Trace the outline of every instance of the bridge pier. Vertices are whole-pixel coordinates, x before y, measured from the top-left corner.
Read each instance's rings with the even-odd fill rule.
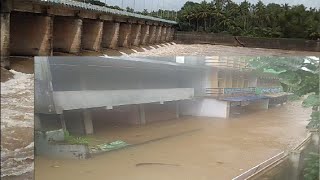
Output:
[[[149,39],[150,35],[149,37],[150,26],[147,24],[145,24],[141,26],[141,45],[145,45],[149,44]]]
[[[132,24],[131,35],[131,41],[133,46],[139,46],[141,42],[140,39],[141,41],[141,24]]]
[[[10,13],[6,12],[2,13],[2,11],[0,15],[1,17],[1,35],[0,39],[1,43],[1,53],[0,51],[1,59],[1,67],[8,68],[10,67],[10,63],[9,59],[10,53]]]
[[[82,25],[83,24],[82,19],[73,17],[65,17],[57,16],[54,18],[53,29],[53,50],[58,52],[62,52],[78,54],[80,52],[81,48]]]
[[[100,51],[101,43],[102,39],[103,27],[103,21],[87,19],[84,19],[83,22],[82,33],[81,48],[87,50]]]
[[[103,29],[102,42],[102,47],[105,48],[116,49],[118,46],[119,33],[120,27],[120,23],[118,22],[105,21],[103,27],[104,25]]]
[[[160,43],[161,37],[162,26],[158,25],[160,26],[157,26],[156,31],[156,38],[155,42],[156,44]]]
[[[10,55],[33,56],[41,55],[40,56],[52,55],[52,28],[53,21],[51,16],[39,15],[41,14],[25,13],[16,12],[11,14],[10,21]]]
[[[151,25],[149,31],[149,44],[155,44],[156,36],[157,27],[155,25]]]
[[[131,46],[131,41],[130,43],[131,37],[130,39],[132,25],[129,23],[120,23],[119,38],[118,45],[121,47],[125,47],[127,48]]]
[[[166,38],[167,28],[168,27],[164,26],[162,28],[160,42],[162,43],[166,41]]]

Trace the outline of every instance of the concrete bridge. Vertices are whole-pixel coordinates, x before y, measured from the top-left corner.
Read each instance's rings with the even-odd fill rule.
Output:
[[[108,8],[69,0],[1,0],[1,66],[6,68],[10,67],[9,56],[51,56],[55,52],[70,53],[76,55],[83,50],[100,51],[104,48],[116,49],[119,47],[125,47],[156,44],[165,42],[169,42],[173,40],[174,30],[173,26],[177,22],[162,19]]]

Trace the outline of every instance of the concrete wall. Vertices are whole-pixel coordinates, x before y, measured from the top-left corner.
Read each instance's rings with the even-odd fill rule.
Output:
[[[229,117],[230,109],[230,103],[226,101],[220,101],[215,99],[207,98],[202,98],[204,99],[185,100],[180,102],[180,111],[181,115],[201,116],[206,117],[212,117],[227,118]]]
[[[140,42],[141,38],[141,24],[132,24],[131,27],[131,44],[134,46],[139,46],[141,41]]]
[[[10,55],[33,56],[41,55],[40,56],[52,55],[52,17],[29,13],[11,13],[10,22]]]
[[[60,129],[61,130],[49,131],[35,131],[35,154],[38,155],[46,156],[54,158],[58,158],[77,159],[86,159],[91,157],[88,146],[87,145],[73,144],[68,144],[64,142],[64,132]]]
[[[81,48],[82,25],[82,19],[80,19],[72,17],[64,17],[56,16],[58,17],[54,17],[53,30],[53,50],[59,52],[75,53],[76,54],[80,52]]]
[[[116,22],[105,21],[104,23],[103,32],[102,43],[102,47],[105,48],[116,49],[118,46],[119,31],[120,27],[120,23]]]
[[[131,45],[131,31],[132,25],[127,23],[120,23],[119,37],[118,44],[121,47],[130,47]]]
[[[88,50],[99,51],[101,46],[102,37],[103,29],[103,21],[100,21],[88,19],[84,19],[83,21],[81,47],[82,45],[82,49]]]
[[[311,51],[320,52],[320,41],[313,40],[297,39],[275,38],[265,38],[243,37],[237,37],[240,42],[246,47],[261,48],[279,49],[292,50]],[[241,46],[235,39],[235,37],[228,35],[209,33],[185,32],[175,32],[174,40],[179,43],[185,43],[198,44],[205,43],[216,44],[236,46]]]

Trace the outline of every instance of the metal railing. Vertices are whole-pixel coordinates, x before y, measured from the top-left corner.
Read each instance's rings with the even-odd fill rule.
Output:
[[[207,96],[218,97],[224,97],[237,96],[248,95],[252,95],[256,94],[256,90],[255,87],[250,87],[248,88],[207,88],[205,89],[205,93]]]

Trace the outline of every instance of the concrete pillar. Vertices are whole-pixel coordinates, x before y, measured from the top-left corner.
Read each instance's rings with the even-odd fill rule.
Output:
[[[131,45],[131,24],[129,23],[120,23],[119,38],[118,45],[121,47],[130,47]]]
[[[104,23],[102,39],[102,47],[106,48],[115,49],[118,47],[118,41],[119,35],[120,23],[116,22],[112,22],[106,21]]]
[[[137,46],[139,46],[141,42],[140,39],[141,41],[141,24],[132,24],[131,33],[131,41],[132,45]]]
[[[34,116],[34,129],[40,131],[42,129],[41,122],[39,115],[40,114],[35,113]]]
[[[291,166],[290,180],[298,180],[299,178],[299,168],[300,170],[299,166],[301,161],[301,155],[300,151],[296,150],[298,151],[293,151],[289,153],[289,158]]]
[[[176,101],[176,105],[175,103],[176,107],[176,118],[179,119],[180,117],[180,112],[179,101]]]
[[[88,109],[84,109],[83,112],[84,129],[85,134],[93,134],[93,127],[92,118],[91,111]]]
[[[156,39],[156,35],[157,27],[153,25],[151,27],[150,25],[149,37],[150,35],[149,40],[149,44],[154,44]]]
[[[171,32],[171,27],[167,27],[167,31],[165,39],[166,42],[172,41],[170,40]]]
[[[150,26],[146,24],[145,24],[141,26],[141,45],[145,45],[149,44],[149,39],[150,35],[149,37]]]
[[[81,43],[82,49],[97,51],[100,51],[101,47],[102,36],[103,30],[103,21],[87,19],[84,19],[83,22],[82,32],[82,36]]]
[[[10,13],[2,13],[2,11],[0,15],[1,25],[1,35],[0,39],[1,43],[1,53],[0,51],[1,59],[1,67],[8,68],[10,67],[10,63],[9,59],[10,53]]]
[[[61,126],[63,130],[67,131],[66,122],[65,121],[64,114],[63,113],[59,115],[60,117]]]
[[[54,18],[53,29],[53,50],[59,52],[74,53],[76,54],[80,52],[81,48],[82,25],[82,19],[80,19],[76,17],[61,17],[57,16]]]
[[[139,109],[140,123],[142,125],[146,124],[145,113],[145,111],[144,104],[139,104]]]
[[[47,56],[52,55],[52,45],[53,17],[30,13],[22,13],[17,12],[11,13],[10,22],[10,55],[32,56],[36,56],[38,55],[43,56]]]
[[[160,43],[161,37],[162,26],[157,26],[156,33],[156,40],[155,41],[156,43]]]
[[[175,30],[172,26],[171,28],[169,41],[173,41],[174,40],[174,36]]]
[[[164,26],[163,25],[161,33],[161,37],[160,42],[162,42],[162,43],[166,41],[167,28],[168,27]]]

